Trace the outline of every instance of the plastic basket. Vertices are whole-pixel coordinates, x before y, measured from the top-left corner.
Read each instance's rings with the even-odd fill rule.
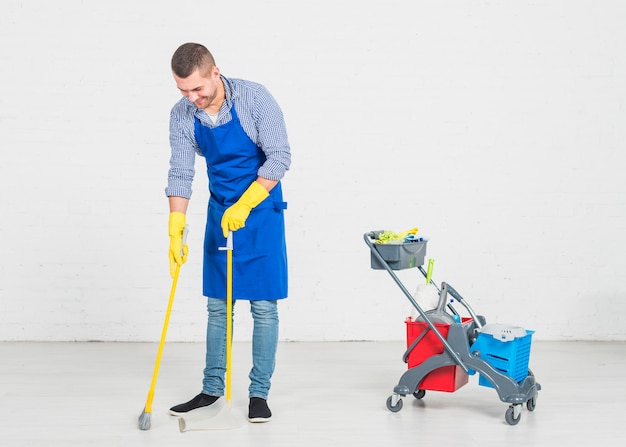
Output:
[[[427,241],[420,241],[416,242],[409,242],[398,244],[391,243],[385,244],[374,244],[375,248],[387,264],[393,270],[399,270],[417,267],[423,265],[425,257]],[[371,268],[375,270],[380,270],[385,268],[384,266],[372,252],[371,255]]]
[[[472,354],[484,360],[499,372],[510,377],[518,383],[522,381],[527,377],[533,330],[524,330],[526,335],[517,337],[508,341],[504,341],[495,337],[491,334],[481,332],[470,348]],[[490,381],[481,374],[479,378],[479,385],[493,387]]]
[[[435,355],[443,353],[445,348],[437,336],[435,335],[426,322],[418,321],[413,321],[410,316],[405,320],[407,332],[407,348],[419,337],[426,331],[427,331],[408,355],[407,360],[408,368],[412,368],[419,365],[427,359]],[[429,390],[451,392],[455,391],[468,382],[468,374],[459,366],[454,365],[450,366],[444,366],[432,371],[426,375],[418,387],[421,390]],[[447,337],[450,325],[446,324],[433,323],[445,340]],[[472,318],[464,318],[463,323],[470,323]]]

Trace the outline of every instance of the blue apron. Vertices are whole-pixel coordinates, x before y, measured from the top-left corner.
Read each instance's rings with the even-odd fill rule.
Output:
[[[226,244],[221,227],[221,221],[224,211],[236,202],[256,178],[258,170],[266,159],[265,154],[247,135],[241,125],[234,106],[230,110],[232,118],[228,123],[212,128],[203,125],[195,117],[195,137],[202,154],[206,158],[210,195],[208,206],[204,246],[203,283],[203,296],[226,299],[226,252],[218,249]],[[284,210],[287,204],[283,201],[280,181],[271,191],[267,198],[252,210],[243,228],[233,233],[233,299],[250,300],[275,300],[287,297],[287,260],[284,225]]]

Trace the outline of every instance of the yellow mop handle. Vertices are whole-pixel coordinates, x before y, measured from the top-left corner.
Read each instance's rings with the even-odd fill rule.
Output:
[[[147,413],[151,413],[151,408],[154,396],[155,389],[162,355],[172,308],[180,269],[180,265],[177,263],[175,270],[172,285],[165,317],[160,341],[153,374],[150,388],[144,410]]]
[[[233,308],[232,304],[233,300],[232,293],[232,232],[229,232],[229,242],[227,246],[227,304],[226,345],[226,399],[230,407],[231,405],[231,396],[232,370],[231,366],[232,362],[232,314]]]
[[[430,258],[428,264],[426,280],[426,284],[430,284],[431,282],[432,273],[434,264],[434,259]]]

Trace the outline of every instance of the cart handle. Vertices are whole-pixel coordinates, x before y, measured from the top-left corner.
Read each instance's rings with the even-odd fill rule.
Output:
[[[446,290],[452,297],[460,303],[466,308],[468,312],[475,322],[479,330],[483,327],[483,325],[478,317],[472,308],[456,290],[449,284],[445,282],[442,282],[442,290]]]

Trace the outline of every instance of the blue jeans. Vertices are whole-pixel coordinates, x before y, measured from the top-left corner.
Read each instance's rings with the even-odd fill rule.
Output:
[[[252,356],[253,366],[249,375],[250,380],[249,397],[258,397],[267,399],[271,384],[270,380],[274,372],[278,338],[278,320],[277,301],[251,300],[250,305],[254,322],[252,344]],[[206,365],[204,370],[203,393],[214,396],[223,396],[225,387],[226,339],[226,319],[227,313],[226,300],[222,299],[208,298],[208,314],[206,352]],[[234,313],[235,301],[233,301],[233,315]]]

